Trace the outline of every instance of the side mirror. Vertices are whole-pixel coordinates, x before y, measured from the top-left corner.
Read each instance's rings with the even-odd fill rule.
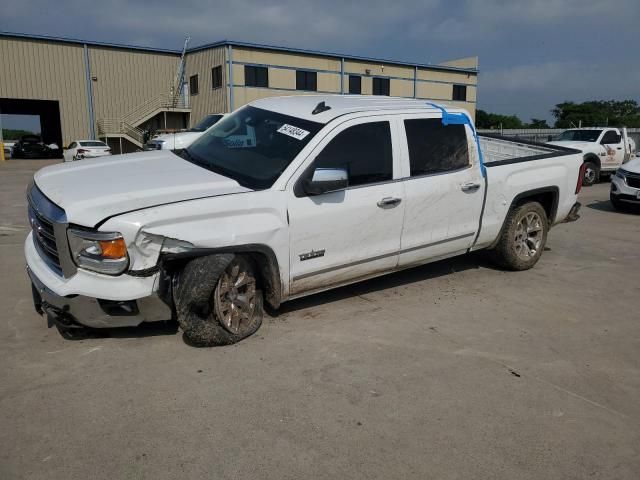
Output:
[[[348,187],[348,174],[345,168],[317,168],[314,172],[312,178],[304,181],[304,189],[307,194],[311,196],[316,195],[343,190]]]

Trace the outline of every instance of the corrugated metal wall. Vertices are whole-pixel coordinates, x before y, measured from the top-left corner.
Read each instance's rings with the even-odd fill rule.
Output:
[[[170,94],[179,62],[179,56],[150,52],[126,50],[89,46],[89,55],[92,76],[97,77],[93,84],[94,107],[96,119],[105,118],[119,118],[138,106],[162,94]]]
[[[63,140],[66,145],[74,138],[86,138],[89,133],[89,123],[83,52],[83,46],[21,39],[0,38],[0,97],[7,98],[46,100],[55,100],[59,102]]]
[[[189,104],[191,108],[191,118],[190,122],[191,126],[198,122],[206,115],[212,113],[222,113],[228,111],[227,102],[227,77],[226,48],[221,47],[196,52],[187,55],[185,81],[189,82],[190,76],[198,74],[198,79],[199,91],[197,95],[190,95]],[[213,89],[212,78],[212,68],[217,66],[222,66],[222,87]]]

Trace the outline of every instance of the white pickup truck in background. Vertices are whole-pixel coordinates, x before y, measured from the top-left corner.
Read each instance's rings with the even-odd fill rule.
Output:
[[[467,113],[416,100],[359,96],[292,96],[258,100],[227,116],[180,154],[165,150],[124,155],[106,160],[86,160],[79,169],[64,164],[47,167],[37,172],[28,193],[31,230],[24,247],[36,310],[70,337],[87,328],[134,326],[143,322],[176,318],[190,343],[202,346],[232,344],[252,334],[262,323],[264,300],[276,309],[284,301],[406,268],[486,248],[498,264],[512,271],[532,268],[543,253],[550,227],[577,218],[583,163],[582,154],[572,149],[477,135]]]
[[[589,128],[570,129],[560,134],[558,139],[548,143],[554,145],[563,146],[581,151],[585,162],[584,185],[589,186],[598,182],[601,176],[611,176],[623,164],[636,157],[636,146],[634,140],[626,134],[626,129],[593,127]]]
[[[163,134],[155,136],[144,145],[143,150],[147,151],[152,150],[180,150],[187,147],[201,136],[203,135],[206,130],[217,123],[220,119],[224,117],[224,114],[210,114],[206,116],[193,127],[184,131]]]

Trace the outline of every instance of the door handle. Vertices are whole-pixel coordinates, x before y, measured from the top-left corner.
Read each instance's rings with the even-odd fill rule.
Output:
[[[381,200],[377,202],[377,206],[381,208],[392,208],[400,204],[402,199],[398,198],[390,197],[386,197]]]
[[[622,147],[617,147],[617,150],[622,150]]]
[[[461,185],[461,190],[467,192],[473,192],[479,189],[482,186],[478,183],[473,182],[469,182]]]

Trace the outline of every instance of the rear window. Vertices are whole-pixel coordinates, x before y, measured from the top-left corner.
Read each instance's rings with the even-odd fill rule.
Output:
[[[102,142],[98,141],[82,141],[84,142],[79,142],[80,144],[80,146],[87,147],[107,147],[107,145]]]
[[[457,170],[467,167],[469,163],[468,147],[466,133],[464,125],[443,125],[442,119],[416,119],[404,121],[408,144],[410,161],[410,176],[416,176],[425,175]]]

